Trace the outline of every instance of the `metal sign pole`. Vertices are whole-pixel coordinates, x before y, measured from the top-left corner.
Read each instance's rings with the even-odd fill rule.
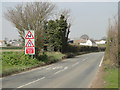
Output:
[[[31,55],[32,60],[33,59],[33,55]]]

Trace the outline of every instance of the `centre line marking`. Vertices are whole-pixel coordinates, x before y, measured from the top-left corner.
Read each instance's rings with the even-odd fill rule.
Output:
[[[78,62],[74,64],[73,63],[72,67],[77,65],[78,64],[80,63]]]
[[[42,78],[36,80],[28,83],[24,85],[17,87],[18,88],[22,88],[23,87],[31,84],[41,80],[45,78],[46,77],[42,77]]]
[[[67,67],[65,67],[65,68],[54,73],[55,74],[57,74],[61,72],[66,70],[67,69],[69,68]]]
[[[83,61],[87,60],[87,58],[86,58],[81,61]]]

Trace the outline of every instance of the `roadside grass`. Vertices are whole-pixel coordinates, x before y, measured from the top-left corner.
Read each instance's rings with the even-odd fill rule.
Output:
[[[2,52],[7,51],[16,51],[14,50],[18,51],[16,50],[21,51],[19,50],[23,51],[25,50],[23,49],[2,49],[1,48]]]
[[[61,60],[64,56],[65,58],[65,54],[63,54],[59,52],[47,52],[47,56],[49,57],[53,57],[57,60]]]
[[[0,49],[4,50],[2,49],[7,50],[17,50],[15,49],[19,50],[23,50],[23,47],[13,46],[8,46],[6,47],[0,47]]]
[[[103,75],[103,78],[105,81],[106,82],[104,86],[106,88],[118,88],[118,68],[114,66],[112,62],[109,60],[104,60],[103,64],[104,62],[104,67],[105,75]]]

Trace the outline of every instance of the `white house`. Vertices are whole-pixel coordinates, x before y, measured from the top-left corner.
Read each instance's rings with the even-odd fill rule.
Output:
[[[83,42],[80,42],[80,45],[91,46],[97,46],[97,44],[92,40],[87,40]]]
[[[97,43],[95,44],[106,44],[106,41],[104,40],[100,40],[95,42]]]

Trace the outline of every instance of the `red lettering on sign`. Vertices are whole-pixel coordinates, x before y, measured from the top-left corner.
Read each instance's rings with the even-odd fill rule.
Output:
[[[34,48],[26,48],[26,53],[29,54],[33,54],[34,52]]]

